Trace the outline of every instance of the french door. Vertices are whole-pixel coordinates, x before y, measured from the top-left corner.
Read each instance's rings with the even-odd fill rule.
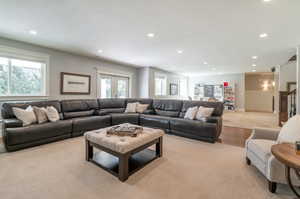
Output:
[[[127,98],[129,95],[129,79],[128,77],[116,76],[112,75],[100,74],[100,98]]]

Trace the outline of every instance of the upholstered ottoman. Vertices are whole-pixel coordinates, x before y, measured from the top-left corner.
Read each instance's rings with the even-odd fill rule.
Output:
[[[114,175],[118,177],[120,181],[124,181],[128,179],[129,176],[141,168],[155,159],[162,156],[162,139],[164,134],[163,130],[144,127],[142,132],[137,137],[123,136],[111,135],[107,135],[108,128],[101,129],[87,132],[84,134],[86,142],[86,160],[92,162]],[[156,149],[155,151],[148,149],[151,145],[156,145]],[[99,149],[100,151],[94,153],[93,148]]]

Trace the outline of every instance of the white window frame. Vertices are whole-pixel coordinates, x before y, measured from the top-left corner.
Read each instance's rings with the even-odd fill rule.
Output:
[[[155,73],[154,76],[154,92],[155,96],[167,96],[168,94],[168,87],[167,89],[168,80],[167,75],[162,73]],[[162,92],[159,94],[157,93],[156,88],[156,79],[159,77],[163,77],[165,81],[165,89],[164,87],[165,93],[162,93]],[[162,84],[161,86],[163,86]]]
[[[97,90],[96,92],[97,98],[101,98],[101,91],[100,93],[101,86],[100,88],[101,82],[101,75],[103,76],[107,75],[108,76],[116,76],[121,77],[128,78],[128,97],[131,98],[132,96],[133,78],[133,74],[131,73],[121,73],[114,71],[108,70],[104,68],[102,69],[98,69],[96,66],[95,68],[97,72],[97,84],[96,88]],[[101,66],[100,68],[102,68]]]
[[[44,70],[42,76],[43,74],[43,92],[39,95],[18,95],[0,96],[0,101],[3,100],[16,100],[20,99],[25,100],[29,99],[42,98],[46,98],[46,100],[49,96],[50,85],[49,82],[50,81],[49,76],[49,69],[50,57],[49,55],[31,51],[16,48],[5,46],[0,45],[0,57],[10,58],[13,59],[17,59],[36,62],[40,62],[45,64]]]

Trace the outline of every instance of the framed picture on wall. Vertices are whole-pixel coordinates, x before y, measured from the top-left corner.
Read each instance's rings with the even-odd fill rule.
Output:
[[[170,95],[173,96],[177,96],[179,92],[178,89],[178,84],[171,83],[170,86]]]
[[[90,94],[91,86],[91,76],[89,75],[78,74],[62,72],[61,75],[61,94],[80,95],[88,95]]]

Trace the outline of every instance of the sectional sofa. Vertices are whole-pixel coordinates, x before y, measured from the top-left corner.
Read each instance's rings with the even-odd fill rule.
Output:
[[[67,138],[80,136],[87,131],[106,127],[123,123],[130,123],[150,127],[163,129],[167,133],[210,142],[213,143],[218,139],[222,129],[222,125],[223,103],[219,102],[188,101],[178,100],[137,99],[136,99],[100,99],[80,100],[65,100],[59,101],[55,100],[49,101],[15,102],[4,103],[1,110],[3,121],[3,139],[7,150],[12,151],[43,144]],[[60,120],[56,122],[49,122],[41,124],[35,124],[23,127],[22,122],[14,117],[12,107],[27,108],[29,105],[41,107],[54,106],[58,111],[60,115]],[[215,108],[213,114],[204,121],[192,120],[188,120],[183,118],[188,108],[195,106],[202,106]],[[127,103],[138,102],[142,104],[149,104],[148,109],[141,114],[135,113],[124,113]]]

